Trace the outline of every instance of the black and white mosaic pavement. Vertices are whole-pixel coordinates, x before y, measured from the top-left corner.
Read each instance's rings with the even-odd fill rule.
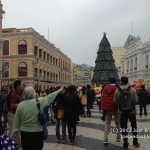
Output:
[[[90,117],[85,117],[87,118],[80,117],[80,121],[78,125],[77,126],[77,131],[76,140],[74,145],[69,145],[68,143],[64,144],[56,142],[55,129],[55,124],[50,124],[48,127],[49,132],[49,136],[47,140],[44,143],[44,150],[122,150],[123,141],[121,140],[120,144],[116,142],[116,133],[109,133],[109,144],[105,147],[103,143],[104,131],[105,123],[101,120],[102,112],[99,112],[98,107],[97,105],[94,105],[94,109],[90,109],[92,110],[92,116]],[[137,126],[139,131],[138,134],[140,138],[139,139],[139,143],[142,145],[138,148],[134,148],[132,144],[132,138],[129,138],[129,149],[132,150],[136,149],[139,150],[150,150],[150,105],[147,106],[148,116],[146,117],[144,116],[140,117],[139,114],[139,108],[137,105]],[[112,119],[111,125],[111,129],[115,128],[114,119]],[[130,130],[130,123],[128,123],[128,126]],[[130,136],[133,133],[129,133]],[[68,139],[68,135],[67,133],[67,137]]]

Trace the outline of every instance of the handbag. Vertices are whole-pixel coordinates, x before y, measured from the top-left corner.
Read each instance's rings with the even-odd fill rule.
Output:
[[[40,123],[43,127],[43,140],[46,140],[48,136],[48,131],[46,121],[46,119],[43,113],[40,109],[40,104],[38,99],[36,98],[37,107],[39,111],[38,115],[38,119]]]
[[[46,123],[46,119],[43,113],[40,109],[40,104],[38,99],[36,98],[37,107],[39,111],[38,115],[38,119],[41,125],[47,124]]]
[[[64,115],[64,110],[62,109],[58,109],[57,118],[59,119],[63,119]]]

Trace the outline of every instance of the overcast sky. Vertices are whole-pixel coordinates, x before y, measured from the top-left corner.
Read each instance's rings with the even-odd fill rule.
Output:
[[[48,39],[48,27],[49,29],[49,41],[66,54],[71,58],[72,62],[79,64],[85,63],[91,65],[95,65],[96,54],[98,49],[98,46],[103,36],[103,32],[107,32],[107,37],[112,47],[123,46],[129,34],[132,34],[132,30],[131,21],[133,26],[133,35],[139,35],[142,39],[143,42],[150,40],[150,0],[1,0],[6,13],[3,19],[3,28],[26,28],[31,27],[33,28],[47,39]]]

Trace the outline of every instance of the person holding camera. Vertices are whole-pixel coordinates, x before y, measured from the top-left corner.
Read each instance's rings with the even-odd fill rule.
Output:
[[[12,133],[12,137],[15,141],[17,136],[18,131],[22,132],[21,133],[21,137],[22,149],[25,150],[42,150],[43,146],[43,127],[40,123],[38,117],[39,109],[38,111],[36,99],[36,94],[35,90],[31,87],[26,87],[23,92],[23,100],[18,106],[15,115],[13,125]],[[48,95],[47,96],[38,98],[38,100],[40,104],[40,110],[42,113],[45,107],[50,105],[56,97],[57,95],[63,91],[63,87],[57,91]]]

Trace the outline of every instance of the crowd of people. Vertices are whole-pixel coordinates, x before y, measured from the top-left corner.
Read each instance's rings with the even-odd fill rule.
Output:
[[[11,91],[9,94],[1,93],[0,97],[1,105],[1,115],[0,124],[1,130],[8,127],[8,135],[24,150],[34,150],[32,149],[41,150],[43,147],[43,126],[39,123],[38,114],[39,111],[37,107],[37,98],[40,104],[40,109],[43,113],[46,121],[46,125],[51,122],[56,124],[56,138],[57,142],[67,143],[66,132],[66,127],[68,128],[69,142],[71,144],[75,143],[76,130],[76,126],[79,119],[79,115],[86,115],[85,111],[85,107],[87,107],[87,114],[90,118],[91,114],[90,110],[95,96],[94,90],[90,90],[90,86],[85,87],[85,91],[82,93],[81,91],[77,91],[76,87],[73,85],[67,87],[60,87],[48,89],[44,90],[46,91],[35,90],[31,87],[27,87],[23,88],[22,81],[16,80],[14,83],[14,91]],[[86,102],[81,101],[81,95],[83,95],[86,94]],[[58,115],[60,110],[63,110],[63,118],[59,118]],[[7,106],[8,112],[4,111],[5,107],[4,106],[4,101],[7,101]],[[60,122],[62,122],[62,136],[61,138],[60,131]],[[51,118],[50,120],[49,113],[49,109],[51,113]],[[3,115],[4,121],[2,125],[2,117]]]
[[[90,85],[84,86],[79,90],[73,85],[66,87],[60,87],[48,89],[45,89],[45,91],[35,90],[31,87],[27,87],[23,88],[22,81],[16,80],[14,83],[14,90],[7,94],[3,91],[0,95],[0,130],[8,128],[8,134],[12,139],[18,143],[19,147],[22,147],[23,150],[42,150],[43,146],[43,127],[40,123],[38,117],[39,111],[37,107],[37,100],[40,105],[40,109],[43,113],[46,121],[46,125],[50,123],[56,123],[56,141],[58,142],[67,143],[66,129],[68,129],[69,140],[69,144],[75,143],[75,139],[77,130],[76,127],[80,119],[79,116],[86,117],[91,117],[91,109],[93,104],[95,100],[95,94],[94,89],[91,89]],[[122,77],[120,81],[120,85],[118,85],[115,78],[110,78],[107,85],[103,86],[102,90],[101,92],[102,96],[100,101],[98,101],[99,106],[99,110],[103,110],[102,120],[105,121],[104,138],[104,145],[108,145],[108,140],[111,121],[113,115],[115,122],[117,131],[116,140],[119,143],[121,139],[121,132],[123,137],[123,147],[128,148],[128,129],[127,125],[128,119],[130,120],[133,133],[133,144],[136,148],[140,146],[137,136],[136,109],[135,105],[138,103],[140,108],[140,112],[139,115],[142,116],[143,109],[144,107],[144,115],[147,116],[147,112],[146,107],[148,100],[148,92],[146,91],[144,86],[141,86],[141,90],[137,92],[131,87],[128,86],[128,77]],[[62,136],[60,133],[60,125],[62,125]],[[49,114],[49,110],[51,114],[51,120]],[[2,115],[4,119],[2,124]],[[7,101],[7,108],[5,102]]]

